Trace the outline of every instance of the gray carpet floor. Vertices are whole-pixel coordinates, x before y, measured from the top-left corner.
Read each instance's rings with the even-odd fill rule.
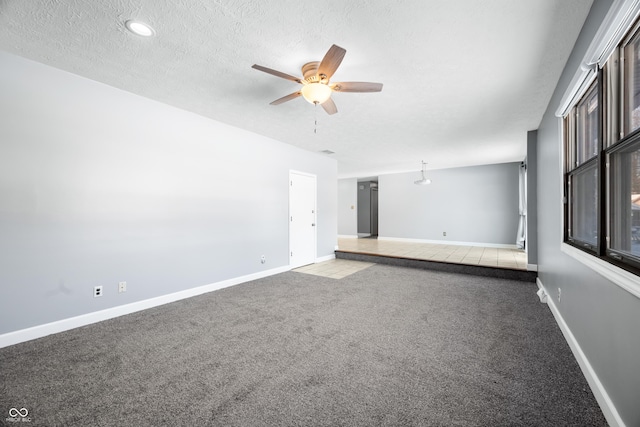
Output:
[[[537,301],[535,284],[523,282],[389,266],[376,265],[340,280],[289,272],[21,344],[0,349],[0,422],[17,425],[6,420],[8,408],[28,408],[31,425],[64,426],[438,426],[603,426],[607,424],[548,307]]]

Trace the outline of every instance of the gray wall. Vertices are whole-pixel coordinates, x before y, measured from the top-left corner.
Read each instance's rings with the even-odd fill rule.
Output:
[[[559,119],[554,116],[561,99],[612,2],[596,0],[561,78],[538,130],[537,158],[538,170],[538,261],[539,277],[544,287],[549,290],[562,317],[571,331],[627,426],[640,426],[640,341],[640,300],[561,251],[562,229],[562,203],[561,130]],[[562,289],[561,303],[557,301],[557,287]]]
[[[414,181],[420,178],[420,172],[383,175],[379,175],[379,237],[405,238],[462,242],[515,245],[519,218],[518,205],[518,163],[501,164],[426,171],[426,177],[432,180],[432,184],[424,186],[415,185]]]
[[[318,257],[332,255],[337,241],[337,165],[335,161],[279,142],[18,57],[0,52],[0,296],[0,334],[288,265],[288,177],[290,168],[318,175]],[[104,285],[105,296],[93,299],[93,286]],[[116,293],[118,281],[128,281],[127,293]],[[267,264],[260,264],[260,255],[266,255]]]
[[[338,206],[337,210],[338,216],[338,234],[348,236],[357,236],[357,178],[351,178],[349,179],[342,179],[338,180]]]

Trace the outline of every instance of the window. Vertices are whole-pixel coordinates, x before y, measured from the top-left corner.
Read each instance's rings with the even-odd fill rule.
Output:
[[[569,237],[571,241],[582,243],[583,247],[596,250],[598,242],[598,199],[597,184],[598,180],[597,169],[594,165],[590,164],[588,168],[582,168],[573,174],[569,175],[570,201],[571,209],[569,219]]]
[[[585,97],[577,106],[577,127],[576,144],[577,166],[597,156],[598,152],[598,92],[594,84]]]
[[[609,255],[618,260],[640,267],[640,140],[635,138],[627,144],[622,144],[610,153],[609,160],[611,178],[610,199],[610,230]]]
[[[592,81],[564,117],[565,171],[565,242],[590,254],[640,276],[640,23],[636,23],[611,55],[592,77]]]
[[[626,44],[623,49],[623,53],[625,62],[624,79],[624,99],[625,101],[624,106],[625,130],[627,134],[632,132],[640,127],[640,34],[635,34]]]
[[[599,113],[597,81],[595,81],[565,119],[565,129],[567,144],[566,150],[567,158],[566,169],[567,221],[566,239],[576,245],[595,252],[598,247],[599,210],[598,177],[598,155],[600,150],[599,137]]]

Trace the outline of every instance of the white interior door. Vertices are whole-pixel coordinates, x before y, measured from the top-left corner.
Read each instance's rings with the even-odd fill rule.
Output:
[[[294,268],[314,263],[316,258],[316,176],[299,172],[290,171],[290,178],[289,207],[289,231],[290,267]]]

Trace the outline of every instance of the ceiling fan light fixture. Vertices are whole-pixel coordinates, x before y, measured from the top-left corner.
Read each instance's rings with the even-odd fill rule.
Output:
[[[325,84],[317,82],[319,83],[309,83],[302,86],[301,92],[305,100],[312,104],[322,104],[330,98],[332,91],[330,87]]]
[[[381,92],[383,84],[379,83],[363,82],[348,82],[334,83],[329,86],[329,81],[341,63],[346,50],[336,45],[332,45],[321,61],[308,62],[302,66],[303,79],[301,78],[256,64],[252,65],[252,68],[302,85],[301,89],[271,102],[270,105],[279,105],[285,102],[301,97],[311,104],[321,104],[325,112],[330,115],[337,113],[337,108],[331,96],[332,91],[351,92]]]
[[[149,25],[139,21],[133,20],[129,20],[125,22],[126,28],[133,33],[140,36],[146,37],[150,37],[156,34],[155,33],[154,29]]]

